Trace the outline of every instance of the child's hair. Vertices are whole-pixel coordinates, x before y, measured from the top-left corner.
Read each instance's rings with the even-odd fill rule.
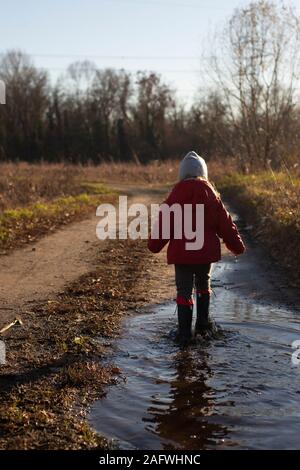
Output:
[[[210,187],[217,197],[220,197],[220,195],[215,186],[209,179],[204,177],[205,176],[197,176],[187,175],[185,179],[183,180],[194,179],[200,180],[206,182],[209,187]]]

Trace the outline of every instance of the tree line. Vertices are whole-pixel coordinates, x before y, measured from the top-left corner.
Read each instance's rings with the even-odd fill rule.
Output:
[[[154,159],[176,158],[193,148],[208,159],[235,157],[244,170],[257,166],[261,167],[297,164],[299,159],[300,119],[298,94],[300,37],[299,18],[292,8],[260,0],[236,11],[211,43],[208,60],[203,58],[201,82],[207,82],[205,93],[199,94],[192,106],[188,108],[177,99],[175,91],[155,72],[139,72],[133,75],[124,70],[100,69],[89,61],[72,63],[54,85],[46,71],[36,68],[29,56],[19,50],[11,50],[2,55],[0,62],[0,78],[6,85],[6,104],[0,106],[0,161],[56,162],[63,161],[74,163],[98,163],[109,160],[147,162]]]

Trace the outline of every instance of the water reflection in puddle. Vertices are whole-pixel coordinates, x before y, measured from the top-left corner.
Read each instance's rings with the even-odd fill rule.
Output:
[[[184,351],[180,350],[168,333],[177,325],[173,304],[162,305],[142,314],[127,318],[124,324],[124,333],[116,344],[113,361],[119,367],[127,381],[109,388],[107,397],[95,403],[92,408],[90,418],[92,424],[99,432],[112,439],[123,449],[209,449],[213,448],[294,449],[300,448],[300,368],[291,364],[291,342],[300,338],[300,323],[294,311],[256,302],[240,288],[232,289],[224,286],[216,289],[212,307],[214,316],[224,333],[220,338],[207,342],[199,341]]]

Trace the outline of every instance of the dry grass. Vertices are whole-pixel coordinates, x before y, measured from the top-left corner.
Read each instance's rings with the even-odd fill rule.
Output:
[[[0,164],[0,213],[7,209],[26,206],[39,202],[47,202],[59,197],[76,196],[86,191],[86,187],[91,188],[95,183],[99,185],[99,182],[111,183],[115,182],[149,184],[171,183],[176,180],[178,163],[175,161],[168,161],[164,162],[154,162],[146,166],[138,165],[131,163],[104,163],[98,166],[81,166],[57,164],[55,165],[43,164],[31,165],[23,163],[17,164]]]
[[[71,195],[76,196],[82,192],[79,176],[80,174],[80,168],[72,167],[67,167],[60,165],[48,165],[44,164],[36,165],[29,165],[24,163],[18,164],[8,164],[0,164],[0,214],[3,210],[19,207],[23,207],[38,202],[53,200],[54,198],[63,197]]]
[[[133,183],[150,185],[175,182],[177,173],[177,162],[165,161],[167,162],[154,162],[146,166],[128,163],[104,163],[98,166],[81,166],[57,164],[53,165],[43,164],[30,165],[25,163],[15,164],[9,163],[0,165],[0,254],[26,243],[32,242],[63,225],[86,216],[92,210],[101,202],[112,201],[115,195],[113,191],[107,187],[105,183]]]
[[[33,242],[42,236],[57,229],[61,226],[87,216],[99,203],[113,200],[116,193],[92,177],[93,175],[91,168],[85,170],[81,167],[58,165],[31,165],[23,164],[0,164],[0,254],[29,242]]]
[[[300,284],[300,270],[299,266],[300,252],[300,174],[291,175],[288,171],[274,172],[270,170],[256,174],[244,175],[234,172],[226,174],[219,171],[215,173],[215,181],[219,190],[228,197],[231,202],[235,204],[238,210],[248,223],[253,225],[253,234],[267,249],[275,261],[287,269],[296,286]]]
[[[111,191],[104,187],[102,193],[99,187],[95,190],[95,194],[87,194],[85,193],[74,196],[61,197],[48,202],[39,202],[28,206],[5,210],[0,216],[0,254],[6,253],[10,250],[36,241],[44,235],[51,233],[60,227],[76,220],[80,220],[85,217],[101,203],[106,202],[113,202],[116,195]]]
[[[33,207],[33,218],[38,221],[43,211],[45,224],[38,224],[42,227],[41,235],[50,228],[55,217],[49,220],[47,216],[56,207],[58,225],[72,220],[69,213],[85,214],[90,205],[82,203],[78,205],[78,198],[87,197],[105,192],[103,184],[124,183],[141,185],[172,184],[177,181],[178,161],[172,160],[161,162],[155,161],[148,165],[138,165],[134,163],[104,163],[98,166],[76,166],[59,164],[55,165],[43,164],[36,165],[20,164],[0,164],[0,246],[15,246],[14,239],[20,240],[17,235],[19,227],[23,237],[22,242],[34,239],[37,230],[29,231],[25,227],[36,227],[28,215]],[[220,162],[209,162],[209,176],[216,186],[236,203],[241,213],[249,223],[254,223],[256,228],[255,232],[274,257],[288,268],[299,270],[293,254],[298,252],[300,209],[299,183],[300,179],[299,171],[291,176],[287,170],[275,173],[271,171],[248,175],[238,173],[235,160],[227,160]],[[72,205],[78,208],[74,211],[71,207],[65,206],[59,201],[72,201]],[[10,209],[17,209],[17,214]]]
[[[83,170],[86,179],[90,181],[95,178],[106,183],[114,182],[115,183],[121,183],[154,184],[171,184],[176,182],[179,162],[176,160],[169,160],[165,161],[154,161],[146,165],[138,165],[134,163],[104,163],[95,168],[93,167],[87,167]]]

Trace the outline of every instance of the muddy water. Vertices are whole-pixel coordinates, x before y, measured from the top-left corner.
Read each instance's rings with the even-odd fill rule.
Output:
[[[212,310],[214,318],[223,331],[221,337],[206,341],[199,341],[182,352],[174,341],[172,333],[176,324],[173,302],[127,318],[124,324],[124,333],[115,346],[113,360],[121,369],[127,381],[108,388],[107,397],[95,403],[91,411],[90,419],[92,424],[98,431],[114,441],[122,449],[196,449],[232,448],[241,449],[300,449],[300,367],[291,363],[291,343],[300,338],[300,311],[295,296],[286,289],[282,276],[275,275],[272,265],[260,264],[261,254],[251,246],[246,255],[236,262],[233,257],[227,256],[214,268]]]

